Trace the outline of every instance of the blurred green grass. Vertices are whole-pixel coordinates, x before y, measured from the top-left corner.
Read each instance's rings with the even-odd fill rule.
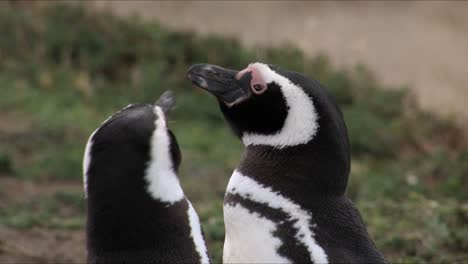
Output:
[[[81,165],[84,146],[90,133],[109,115],[130,103],[155,101],[166,88],[174,90],[177,97],[177,107],[170,117],[170,125],[177,137],[183,154],[181,177],[183,187],[199,212],[214,260],[220,261],[223,240],[222,199],[226,183],[242,152],[242,147],[224,123],[214,99],[191,85],[185,78],[185,72],[192,63],[205,62],[241,69],[253,61],[262,61],[307,74],[325,84],[335,96],[344,113],[351,141],[353,162],[348,194],[356,203],[368,224],[372,236],[379,247],[391,262],[441,262],[468,261],[468,158],[468,151],[465,134],[452,120],[443,119],[421,110],[405,87],[385,87],[364,64],[348,69],[335,69],[324,54],[309,58],[293,46],[245,48],[237,40],[218,36],[201,36],[188,32],[176,32],[157,23],[144,22],[137,17],[122,19],[105,12],[95,12],[68,5],[53,5],[36,13],[31,13],[26,10],[10,8],[0,9],[0,90],[0,173],[26,181],[44,182],[81,181]],[[0,207],[0,225],[11,228],[82,228],[84,223],[83,195],[75,192],[57,192],[19,203],[9,203]]]
[[[2,224],[14,228],[25,229],[37,227],[54,228],[62,228],[71,229],[83,227],[83,213],[85,209],[85,203],[82,192],[71,192],[57,191],[51,194],[32,198],[19,203],[13,204],[1,210]]]

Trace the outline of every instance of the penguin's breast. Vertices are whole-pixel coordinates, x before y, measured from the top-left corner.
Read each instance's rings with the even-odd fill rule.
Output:
[[[278,227],[275,222],[239,204],[232,204],[226,203],[224,206],[224,213],[226,232],[223,256],[223,263],[290,263],[290,260],[280,255],[278,251],[282,244],[281,239],[273,235],[278,231]]]
[[[225,263],[288,263],[292,262],[299,263],[328,263],[328,258],[322,247],[316,242],[313,228],[317,226],[313,222],[311,213],[278,192],[274,191],[271,187],[260,184],[252,178],[235,171],[230,180],[227,189],[224,204],[224,219],[226,232],[223,259]]]

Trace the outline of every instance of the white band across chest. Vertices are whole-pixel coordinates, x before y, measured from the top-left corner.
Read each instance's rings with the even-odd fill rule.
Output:
[[[273,191],[270,187],[264,186],[258,183],[254,180],[241,174],[240,172],[234,171],[227,188],[227,193],[236,194],[240,195],[242,197],[256,202],[265,204],[271,208],[281,210],[289,216],[291,220],[295,220],[293,227],[298,230],[295,236],[296,240],[307,248],[311,259],[315,263],[328,263],[328,259],[326,254],[322,247],[317,242],[314,238],[314,234],[311,228],[315,226],[312,223],[312,215],[300,207],[300,206],[281,194]]]

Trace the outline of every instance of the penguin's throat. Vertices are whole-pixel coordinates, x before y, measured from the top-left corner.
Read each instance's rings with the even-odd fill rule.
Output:
[[[249,146],[244,153],[243,158],[238,167],[238,170],[252,178],[267,185],[278,184],[279,188],[294,195],[301,192],[312,193],[319,195],[323,194],[340,196],[344,194],[346,189],[349,172],[347,161],[337,156],[332,152],[321,152],[317,150],[313,144],[307,144],[294,147],[279,149],[267,146]]]

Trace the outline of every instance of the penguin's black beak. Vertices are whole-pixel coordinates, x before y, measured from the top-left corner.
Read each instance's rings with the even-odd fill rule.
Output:
[[[170,90],[168,90],[163,93],[155,104],[160,107],[166,116],[168,115],[168,114],[175,104],[175,98],[174,93]]]
[[[190,67],[187,73],[187,78],[194,84],[216,96],[219,100],[223,101],[226,105],[231,106],[244,100],[249,97],[249,90],[243,90],[241,81],[235,78],[240,71],[226,69],[216,65],[204,64],[195,64]]]

